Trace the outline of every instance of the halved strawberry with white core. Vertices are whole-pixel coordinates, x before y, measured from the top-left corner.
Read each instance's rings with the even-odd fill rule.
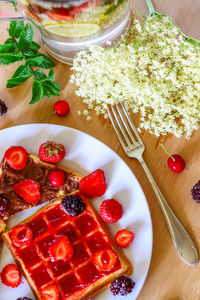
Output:
[[[30,203],[34,204],[38,202],[40,198],[40,184],[33,180],[29,180],[29,179],[20,182],[14,185],[13,189],[18,195],[29,203]]]
[[[51,284],[53,285],[50,285],[42,289],[41,292],[42,300],[59,300],[60,298],[60,293],[57,287],[58,286]]]
[[[1,279],[2,283],[10,287],[14,288],[18,286],[21,282],[21,276],[18,268],[17,265],[13,264],[7,264],[3,269],[1,273]]]
[[[108,249],[101,250],[98,252],[96,254],[94,258],[94,263],[96,267],[100,272],[105,271],[103,272],[108,272],[112,270],[116,265],[118,261],[118,257],[114,250],[108,248]]]
[[[16,247],[19,247],[27,245],[32,241],[33,237],[33,235],[31,229],[24,225],[18,225],[14,227],[11,232],[11,239],[13,243]]]
[[[67,261],[71,259],[73,255],[74,251],[72,246],[69,240],[66,236],[59,236],[56,241],[49,247],[49,254],[53,261],[59,260],[63,260]]]
[[[133,232],[123,229],[125,230],[121,230],[116,233],[114,240],[117,246],[122,247],[120,248],[125,248],[129,246],[133,240],[135,236]]]
[[[13,146],[6,150],[6,151],[4,156],[7,162],[10,167],[16,170],[20,170],[24,168],[26,165],[28,158],[28,154],[26,150],[23,147],[19,146]]]

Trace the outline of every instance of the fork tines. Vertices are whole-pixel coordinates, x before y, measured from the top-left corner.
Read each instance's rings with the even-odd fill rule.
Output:
[[[122,101],[120,104],[116,104],[115,106],[111,105],[111,108],[107,107],[108,114],[116,133],[125,151],[128,148],[137,147],[137,146],[142,144],[143,146],[143,143],[134,125],[131,120],[129,115]]]

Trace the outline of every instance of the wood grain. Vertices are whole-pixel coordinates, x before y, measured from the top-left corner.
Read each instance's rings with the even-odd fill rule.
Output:
[[[55,70],[56,76],[56,80],[62,88],[62,92],[59,99],[66,99],[70,104],[71,108],[71,112],[69,116],[65,118],[60,118],[55,115],[48,118],[44,121],[47,123],[57,124],[72,127],[83,131],[93,136],[103,142],[111,148],[130,166],[140,183],[144,191],[148,201],[153,222],[154,242],[152,259],[149,272],[143,288],[137,300],[200,300],[200,289],[199,285],[200,273],[200,264],[195,267],[190,267],[183,263],[177,255],[168,232],[165,222],[155,196],[147,179],[141,167],[137,161],[126,157],[114,133],[110,122],[105,120],[101,117],[95,117],[89,123],[83,118],[77,117],[77,111],[84,107],[80,98],[76,97],[74,91],[74,86],[69,83],[70,67],[58,62]],[[182,138],[169,137],[168,139],[161,138],[161,140],[172,153],[178,153],[182,155],[186,162],[186,168],[183,173],[176,175],[169,170],[166,164],[167,159],[166,155],[159,146],[159,139],[146,132],[142,133],[142,138],[146,147],[144,157],[157,183],[177,216],[182,222],[193,238],[200,253],[200,204],[195,203],[191,198],[190,193],[191,188],[200,178],[200,144],[199,144],[200,132],[199,131],[194,134],[190,140]],[[45,99],[40,102],[33,105],[28,105],[31,95],[31,78],[21,86],[11,89],[6,89],[6,80],[12,75],[18,64],[0,67],[0,97],[7,103],[8,109],[8,113],[4,116],[0,118],[0,129],[21,124],[32,123],[36,123],[47,113],[51,113],[53,105],[57,99]],[[200,0],[167,0],[155,0],[154,3],[157,10],[163,13],[169,14],[186,34],[200,39]],[[144,0],[133,1],[133,8],[147,15],[147,8]],[[6,39],[7,35],[8,22],[1,23],[1,28],[0,43]],[[38,33],[35,30],[35,40],[41,44]],[[134,120],[137,124],[137,119],[135,116]]]

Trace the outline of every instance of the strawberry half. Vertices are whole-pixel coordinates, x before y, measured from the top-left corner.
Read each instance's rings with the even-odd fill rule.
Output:
[[[69,240],[66,236],[59,236],[56,241],[49,247],[49,254],[53,261],[59,260],[63,260],[67,261],[71,259],[73,255],[74,251],[72,246]]]
[[[33,180],[28,179],[20,182],[14,185],[13,189],[18,195],[29,203],[30,203],[34,204],[38,202],[40,198],[40,184],[36,182]]]
[[[106,189],[107,185],[106,187],[105,176],[103,170],[99,169],[98,169],[94,171],[80,180],[79,189],[81,193],[90,198],[101,196],[105,193]]]
[[[103,201],[100,206],[100,215],[103,221],[107,223],[112,223],[116,222],[122,217],[122,213],[123,211],[122,207],[120,203],[114,199],[109,199]]]
[[[71,15],[65,14],[54,13],[56,12],[45,11],[47,12],[45,12],[48,17],[53,20],[57,21],[72,20],[75,18]]]
[[[19,286],[21,282],[21,276],[18,268],[17,265],[13,264],[7,264],[3,269],[1,273],[1,279],[2,283],[10,287],[14,288]]]
[[[24,225],[17,225],[12,229],[11,234],[10,236],[13,243],[16,247],[20,247],[26,245],[27,245],[32,241],[33,237],[33,235],[31,229]]]
[[[49,285],[41,290],[41,292],[42,300],[59,300],[60,298],[60,293],[57,287],[58,286],[51,284],[53,285]]]
[[[116,265],[118,261],[118,257],[114,250],[108,248],[108,249],[101,250],[98,252],[96,254],[94,258],[94,263],[97,269],[101,272],[103,271],[106,272],[112,271]]]
[[[66,150],[65,152],[65,147],[61,144],[57,143],[53,141],[47,141],[40,146],[39,151],[39,158],[43,161],[51,163],[57,163],[61,161],[65,156]]]
[[[4,156],[7,162],[10,167],[16,170],[20,170],[24,168],[26,165],[28,158],[28,154],[26,150],[23,147],[19,146],[13,146],[6,150],[6,151]]]
[[[125,230],[121,230],[116,233],[114,240],[117,246],[122,247],[120,248],[125,248],[129,246],[132,242],[133,241],[135,236],[133,232],[123,229]]]

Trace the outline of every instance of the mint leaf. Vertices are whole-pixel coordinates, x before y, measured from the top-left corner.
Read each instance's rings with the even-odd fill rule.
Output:
[[[5,65],[10,64],[17,61],[22,61],[24,59],[24,55],[19,51],[14,51],[16,52],[8,53],[1,53],[0,56],[0,65]]]
[[[24,27],[24,21],[14,21],[16,20],[12,21],[11,20],[9,30],[9,35],[12,37],[16,37],[17,39],[20,35]]]
[[[45,73],[41,70],[37,69],[39,70],[36,70],[34,73],[34,77],[33,75],[34,79],[34,80],[38,81],[42,81],[46,79],[47,79],[47,77]]]
[[[44,95],[44,91],[43,87],[41,83],[37,81],[34,81],[32,88],[32,98],[30,102],[29,103],[29,104],[33,104],[38,101],[42,99]]]
[[[51,68],[48,75],[48,79],[53,81],[54,79],[54,70]]]
[[[62,91],[61,90],[57,83],[52,81],[49,81],[49,83],[52,87],[53,88],[55,89],[53,90],[60,92],[58,91]]]
[[[30,24],[26,24],[26,25],[21,32],[19,36],[19,40],[17,44],[18,49],[20,49],[20,51],[23,47],[27,47],[27,43],[28,44],[32,42],[33,34],[33,29],[31,25]]]
[[[50,98],[52,96],[51,92],[47,86],[46,87],[44,83],[43,85],[44,95],[48,98]]]
[[[36,42],[32,41],[30,45],[30,49],[36,51],[40,49],[40,44],[39,46]]]
[[[4,42],[4,46],[6,44],[12,44],[16,45],[15,41],[11,38],[9,38]]]
[[[41,65],[39,66],[42,68],[48,69],[56,66],[55,65],[55,64],[53,60],[52,60],[48,57],[44,55],[43,54],[44,59]]]
[[[57,84],[56,85],[55,83],[56,87],[55,89],[54,84],[55,82],[50,81],[47,81],[43,82],[43,87],[44,85],[46,89],[48,89],[52,96],[59,96],[59,91],[60,89]]]
[[[37,56],[34,57],[30,58],[29,57],[26,61],[26,64],[32,66],[40,66],[44,60],[43,56],[41,55]]]
[[[30,67],[25,65],[21,65],[16,71],[13,75],[12,78],[7,81],[7,83],[6,87],[9,88],[16,86],[24,82],[30,77],[33,75],[32,71]]]
[[[3,44],[5,45],[0,45],[0,53],[2,53],[13,52],[16,48],[15,44]]]

